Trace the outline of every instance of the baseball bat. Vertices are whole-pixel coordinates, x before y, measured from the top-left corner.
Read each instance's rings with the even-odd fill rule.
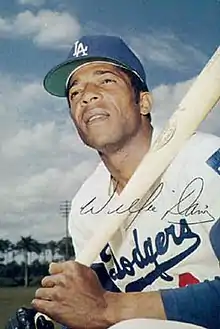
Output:
[[[112,209],[116,209],[121,205],[131,205],[136,198],[142,199],[157,180],[164,172],[173,160],[185,143],[194,133],[200,124],[206,117],[216,104],[220,98],[220,46],[218,48],[205,66],[192,85],[169,120],[163,131],[158,137],[149,151],[145,156],[112,207]],[[99,253],[106,244],[120,227],[128,215],[128,211],[121,214],[116,213],[107,215],[102,221],[99,228],[91,239],[86,244],[86,248],[77,256],[77,261],[85,265],[90,266],[97,257]]]
[[[131,205],[136,198],[141,199],[145,196],[152,186],[165,171],[188,139],[192,136],[198,127],[217,103],[220,98],[220,46],[218,48],[198,76],[186,94],[149,151],[145,156],[112,207],[112,209],[116,209],[121,205]],[[99,227],[99,228],[87,243],[85,248],[75,260],[85,265],[90,266],[97,257],[102,249],[110,240],[114,234],[120,227],[128,216],[128,211],[120,214],[116,213],[106,215]],[[41,313],[36,314],[35,322]]]

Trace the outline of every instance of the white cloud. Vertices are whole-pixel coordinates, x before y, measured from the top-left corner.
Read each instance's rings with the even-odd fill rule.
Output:
[[[18,81],[13,77],[0,75],[0,88],[2,92],[0,96],[0,154],[1,162],[0,179],[1,183],[0,190],[0,214],[1,236],[16,239],[22,234],[32,234],[38,238],[61,237],[63,233],[63,221],[59,213],[59,205],[60,201],[71,198],[85,177],[94,168],[97,158],[93,152],[83,146],[76,134],[68,115],[67,106],[65,101],[50,96],[42,90],[41,84],[37,81],[28,82],[24,81]],[[53,225],[48,225],[48,221],[53,221]],[[51,230],[45,230],[48,226]]]
[[[73,41],[80,33],[81,27],[76,17],[66,12],[60,12],[48,10],[41,10],[35,14],[28,10],[26,10],[11,18],[6,18],[0,17],[0,37],[5,38],[9,37],[12,38],[21,38],[25,37],[32,38],[33,43],[40,47],[45,48],[58,49],[62,49],[71,45]]]
[[[188,44],[182,42],[176,35],[171,32],[149,31],[148,33],[127,38],[130,40],[131,48],[135,49],[139,56],[148,63],[152,63],[158,66],[169,68],[169,69],[181,71],[182,70],[190,70],[195,64],[195,63],[199,64],[207,62],[207,57],[198,49]]]
[[[152,113],[154,123],[159,126],[163,126],[166,121],[171,117],[172,113],[176,110],[178,105],[189,89],[192,84],[194,79],[187,81],[178,83],[174,85],[161,85],[157,87],[153,90],[153,100],[154,98],[153,115]],[[210,133],[220,136],[220,131],[219,127],[220,119],[220,104],[217,104],[214,108],[209,114],[207,118],[203,121],[199,128],[199,130]],[[197,96],[200,97],[200,95]]]
[[[9,22],[5,19],[0,17],[0,37],[1,35],[4,36],[6,34],[11,32],[11,27]]]
[[[15,158],[22,156],[31,151],[32,147],[38,151],[48,150],[48,148],[52,143],[52,138],[54,134],[55,125],[54,122],[50,122],[44,125],[38,124],[31,129],[26,130],[22,129],[14,136],[6,141],[2,146],[2,152],[3,156]]]
[[[29,5],[37,7],[39,7],[43,5],[44,5],[45,1],[46,0],[18,0],[18,4],[23,5]]]

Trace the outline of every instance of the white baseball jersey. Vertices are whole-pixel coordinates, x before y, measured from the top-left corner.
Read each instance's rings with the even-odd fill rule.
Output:
[[[210,244],[209,235],[210,229],[220,217],[220,138],[202,133],[196,133],[187,143],[166,171],[161,180],[151,189],[150,193],[141,204],[134,201],[132,205],[122,205],[119,209],[114,209],[114,201],[118,196],[111,187],[110,174],[102,162],[100,163],[92,175],[87,179],[73,199],[69,220],[69,229],[77,255],[85,247],[87,242],[99,228],[99,224],[104,220],[108,220],[108,214],[112,212],[127,211],[129,216],[125,223],[104,248],[96,262],[103,264],[109,279],[120,291],[145,291],[184,286],[213,278],[219,274],[219,263]]]

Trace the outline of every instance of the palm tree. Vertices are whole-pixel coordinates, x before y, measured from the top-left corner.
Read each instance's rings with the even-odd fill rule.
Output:
[[[8,263],[9,259],[9,252],[11,252],[13,247],[13,245],[11,241],[7,239],[6,240],[2,240],[4,241],[5,248],[5,252],[6,258],[5,256],[6,261],[6,265]]]
[[[57,242],[53,240],[52,240],[47,243],[47,247],[50,251],[51,255],[51,262],[53,262],[55,257],[56,251],[57,253],[58,247]]]
[[[5,244],[3,239],[0,239],[0,262],[3,262],[5,259]]]
[[[16,261],[15,260],[15,256],[16,258],[18,251],[17,253],[17,249],[16,244],[12,243],[11,246],[11,250],[12,256],[11,254],[12,258],[12,262]]]
[[[16,247],[16,249],[22,252],[23,253],[24,261],[24,283],[25,287],[28,287],[29,283],[29,275],[28,270],[29,260],[28,255],[34,252],[40,255],[41,249],[39,242],[34,239],[30,236],[25,237],[21,236],[21,240],[17,242]]]
[[[76,258],[75,257],[75,252],[74,248],[72,244],[72,240],[71,237],[64,237],[58,242],[57,247],[58,245],[58,253],[62,256],[63,256],[65,260],[72,259]]]
[[[47,249],[47,243],[40,243],[40,247],[41,251],[40,253],[42,254],[43,258],[43,263],[46,263],[47,261],[47,251],[48,247]]]
[[[12,243],[10,240],[6,239],[0,239],[0,260],[1,262],[5,260],[6,260],[6,263],[8,263],[8,259],[9,253],[12,249],[13,244]]]

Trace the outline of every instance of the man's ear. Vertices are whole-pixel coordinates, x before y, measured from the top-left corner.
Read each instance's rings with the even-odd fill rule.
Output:
[[[151,111],[152,106],[153,102],[152,94],[148,92],[141,92],[140,95],[140,112],[142,115],[146,115],[150,113]]]

